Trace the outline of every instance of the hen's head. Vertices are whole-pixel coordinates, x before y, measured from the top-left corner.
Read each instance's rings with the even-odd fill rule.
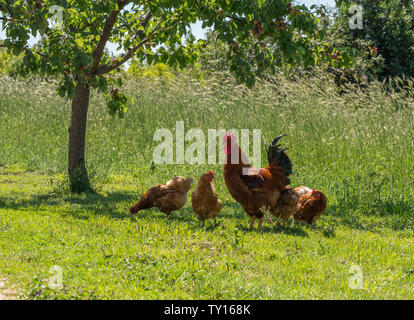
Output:
[[[133,207],[132,207],[129,209],[131,215],[132,214],[136,214],[138,212],[137,208]]]
[[[214,178],[215,180],[215,178],[213,173],[210,169],[208,173],[209,181],[211,182]]]
[[[210,169],[209,171],[201,175],[200,180],[201,181],[205,184],[208,184],[212,182],[215,178],[213,173]]]
[[[311,198],[315,200],[319,200],[321,196],[320,192],[316,190],[312,190],[311,194]]]

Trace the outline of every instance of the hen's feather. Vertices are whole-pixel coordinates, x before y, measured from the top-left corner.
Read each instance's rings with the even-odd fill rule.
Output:
[[[183,177],[177,177],[167,182],[165,185],[157,185],[150,188],[145,192],[134,206],[130,208],[131,215],[143,210],[154,207],[158,207],[160,211],[165,213],[168,215],[173,211],[181,209],[185,204],[187,200],[187,193],[189,190],[193,181],[192,178],[187,179]]]
[[[286,221],[295,213],[297,209],[297,205],[299,197],[295,189],[288,187],[286,187],[281,193],[281,194],[276,205],[276,206],[273,207],[271,212],[275,217],[280,218],[284,221]]]
[[[201,176],[195,190],[192,194],[192,207],[198,219],[203,221],[207,219],[215,219],[221,210],[222,206],[222,202],[218,198],[213,184],[210,178],[211,175],[208,173]]]
[[[293,216],[294,221],[298,220],[306,223],[311,224],[315,223],[319,217],[323,214],[326,209],[327,205],[327,199],[325,195],[322,191],[317,190],[313,190],[306,187],[300,187],[295,189],[299,196],[299,199],[296,212]]]

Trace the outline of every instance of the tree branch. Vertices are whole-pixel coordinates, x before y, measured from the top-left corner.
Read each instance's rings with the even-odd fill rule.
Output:
[[[226,17],[230,19],[232,19],[240,22],[245,21],[243,19],[233,16],[227,15]]]
[[[98,68],[96,72],[96,75],[100,75],[105,74],[119,67],[129,60],[139,48],[149,40],[149,38],[145,37],[138,45],[127,51],[127,52],[123,57],[123,58],[110,66],[106,65],[103,65]]]
[[[134,34],[133,40],[140,38],[141,40],[136,46],[130,49],[124,54],[123,58],[110,66],[106,65],[102,65],[93,72],[91,72],[97,75],[101,75],[109,72],[119,67],[129,60],[139,48],[149,40],[149,38],[148,37],[144,37],[144,31],[140,30],[138,30],[135,35]],[[151,11],[148,11],[144,19],[141,23],[140,26],[145,28],[149,22],[152,16],[150,12]]]
[[[10,12],[10,7],[6,6],[7,7],[1,7],[0,5],[0,12],[4,12],[2,13],[7,16],[8,14],[10,17],[11,18],[7,18],[5,17],[1,19],[6,21],[10,19],[14,20],[14,17],[11,11]]]
[[[98,43],[95,49],[93,55],[94,61],[91,72],[95,73],[99,65],[101,59],[103,55],[106,44],[111,34],[112,29],[116,22],[117,17],[120,12],[125,6],[131,2],[131,0],[118,0],[118,9],[111,12],[107,18],[101,35]]]
[[[27,51],[31,51],[31,52],[36,54],[44,58],[49,59],[49,56],[40,52],[33,50],[27,47],[23,47],[23,50],[27,52]],[[3,44],[0,44],[0,48],[7,48],[9,47]],[[15,44],[11,43],[10,45],[13,47],[18,47]]]
[[[14,19],[5,17],[0,17],[0,20],[6,21],[10,21],[10,22],[14,21]]]

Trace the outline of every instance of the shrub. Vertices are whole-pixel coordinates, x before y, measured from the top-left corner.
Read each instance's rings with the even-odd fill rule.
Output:
[[[338,15],[336,18],[336,25],[340,38],[351,46],[359,48],[361,52],[360,57],[360,65],[367,70],[371,70],[371,74],[380,78],[401,76],[414,77],[414,2],[405,0],[360,0],[359,3],[363,8],[363,29],[355,29],[353,30],[348,27],[348,22],[352,14],[348,12],[350,7],[354,1],[337,0],[338,10]],[[361,48],[361,44],[366,46]]]
[[[138,61],[134,60],[128,69],[128,74],[141,78],[151,79],[152,80],[164,78],[169,79],[174,79],[175,75],[174,71],[168,66],[166,64],[160,63],[155,64],[151,65],[141,65]]]
[[[7,74],[11,71],[12,67],[13,64],[16,59],[16,57],[11,54],[7,53],[7,50],[3,49],[5,48],[0,48],[0,76],[1,74],[5,75]]]

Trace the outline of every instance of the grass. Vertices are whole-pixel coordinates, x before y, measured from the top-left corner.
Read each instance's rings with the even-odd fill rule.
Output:
[[[242,299],[413,299],[414,270],[412,266],[414,225],[414,141],[414,117],[413,86],[399,91],[385,92],[378,82],[363,90],[348,88],[341,95],[330,78],[318,76],[311,79],[302,78],[291,81],[282,78],[259,84],[251,91],[224,78],[199,82],[189,79],[146,81],[134,79],[126,81],[125,91],[135,99],[123,120],[108,116],[101,96],[93,94],[88,122],[87,145],[87,163],[97,194],[72,195],[67,192],[65,177],[70,104],[55,95],[54,84],[35,80],[0,79],[0,274],[20,289],[22,299],[84,299],[88,298],[141,299],[185,298]],[[156,128],[174,129],[178,120],[184,120],[186,129],[200,128],[207,134],[209,128],[262,129],[263,137],[268,140],[283,132],[288,136],[283,141],[294,164],[293,186],[305,185],[323,190],[328,196],[328,209],[314,228],[298,225],[293,229],[266,224],[261,234],[247,231],[248,217],[229,194],[225,186],[220,165],[151,165],[153,151],[158,142],[152,141]],[[190,202],[169,220],[157,210],[150,210],[132,219],[127,210],[149,186],[165,182],[175,175],[198,177],[209,168],[214,172],[217,192],[224,205],[216,226],[209,224],[203,228],[192,212]],[[363,269],[364,290],[351,290],[349,269],[356,264]],[[52,265],[61,266],[63,274],[63,289],[53,289],[47,285]]]

